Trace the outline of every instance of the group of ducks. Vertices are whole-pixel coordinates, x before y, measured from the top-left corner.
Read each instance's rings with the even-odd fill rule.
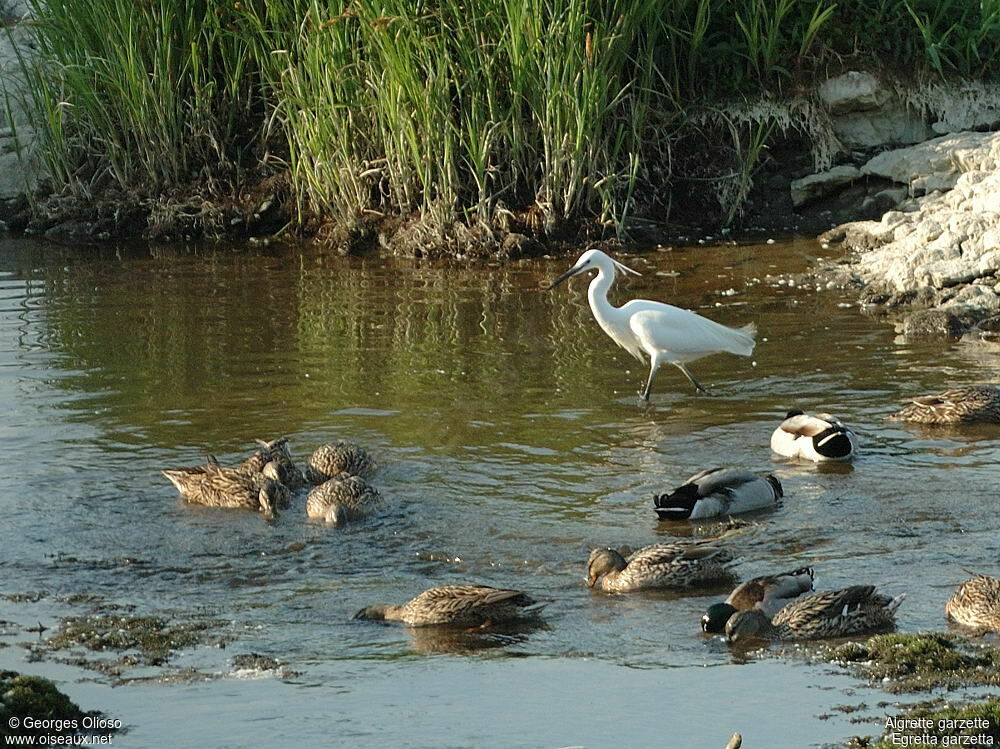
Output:
[[[895,613],[907,594],[892,597],[879,593],[873,585],[853,585],[839,590],[814,592],[814,569],[805,566],[791,571],[753,578],[737,586],[724,602],[710,605],[701,621],[704,632],[724,633],[729,643],[760,639],[817,639],[863,635],[890,630],[895,626]],[[587,586],[616,593],[656,589],[689,590],[733,581],[734,554],[716,539],[660,543],[640,548],[626,556],[612,548],[593,549],[587,561]],[[486,627],[535,616],[543,606],[523,591],[468,584],[433,587],[402,605],[381,604],[365,607],[354,616],[359,619],[398,621],[410,626]],[[760,476],[733,467],[697,473],[682,487],[654,498],[656,512],[662,517],[682,520],[748,512],[772,506],[782,495],[780,483],[772,476]],[[827,414],[808,415],[795,410],[774,430],[770,447],[780,455],[819,462],[851,460],[856,453],[859,441],[851,429]],[[960,586],[945,606],[947,615],[957,623],[973,628],[1000,631],[1000,580],[984,575],[975,575]],[[924,421],[932,405],[960,410],[953,399],[953,395],[926,396],[913,401]],[[908,407],[896,416],[904,418],[913,411]],[[984,386],[971,389],[974,394],[985,393]]]
[[[183,497],[191,503],[215,507],[242,508],[260,512],[269,521],[275,520],[280,511],[291,507],[293,493],[311,486],[306,501],[306,516],[339,525],[369,515],[383,503],[381,493],[368,482],[378,469],[377,463],[365,449],[351,442],[324,443],[311,454],[304,474],[296,465],[291,456],[287,437],[270,441],[257,440],[259,446],[246,460],[234,467],[223,467],[211,454],[204,465],[164,470],[163,475],[171,481]]]
[[[725,602],[710,606],[702,620],[703,631],[725,634],[730,643],[752,638],[813,639],[861,635],[890,630],[905,593],[895,597],[882,595],[872,585],[855,585],[835,591],[813,592],[814,570],[809,566],[787,572],[753,578],[735,588]],[[731,581],[733,555],[713,539],[695,542],[658,544],[639,549],[627,557],[610,548],[593,550],[588,561],[588,586],[619,592],[659,588],[682,589]],[[760,510],[775,505],[783,495],[779,481],[772,475],[762,476],[736,468],[722,468],[700,472],[671,493],[654,496],[654,508],[660,519],[679,520],[698,519]],[[827,414],[811,415],[792,410],[770,436],[771,450],[785,457],[821,462],[850,461],[859,447],[856,435],[838,419]],[[934,424],[986,421],[1000,423],[1000,387],[976,384],[914,399],[889,418]],[[946,605],[946,614],[957,623],[979,629],[1000,631],[1000,580],[984,575],[975,575],[961,585]]]
[[[269,442],[261,441],[252,455],[236,467],[222,467],[210,456],[205,465],[162,472],[189,502],[219,507],[241,507],[258,511],[270,519],[289,506],[294,492],[312,486],[306,501],[306,515],[336,524],[360,519],[383,505],[380,493],[368,483],[378,466],[369,453],[354,443],[341,441],[322,445],[310,456],[304,473],[294,463],[285,437]],[[861,635],[893,628],[895,612],[906,596],[887,597],[870,585],[854,585],[835,591],[814,592],[814,569],[806,567],[754,578],[737,586],[724,602],[710,606],[701,620],[704,632],[725,634],[730,643],[751,639],[813,639]],[[656,589],[686,590],[734,582],[734,554],[716,539],[652,544],[625,555],[612,548],[593,549],[587,561],[586,579],[588,587],[616,593]],[[523,591],[474,584],[456,584],[430,588],[403,605],[375,604],[356,613],[356,619],[398,621],[411,626],[485,627],[535,617],[544,606]],[[674,491],[654,496],[654,509],[663,520],[689,520],[751,512],[774,506],[783,495],[781,484],[773,475],[762,476],[736,467],[701,471]],[[859,446],[854,432],[833,416],[791,411],[771,435],[771,449],[779,455],[819,462],[852,460]],[[950,619],[970,627],[1000,631],[1000,580],[979,574],[962,584],[945,607]],[[986,395],[992,393],[992,406],[1000,414],[1000,389],[978,386],[915,399],[895,416],[908,420],[955,419],[945,414],[972,413],[968,406],[974,403],[981,414]]]

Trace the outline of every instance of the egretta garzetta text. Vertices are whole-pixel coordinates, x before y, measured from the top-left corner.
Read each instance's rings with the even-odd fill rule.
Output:
[[[553,288],[570,277],[593,270],[598,272],[588,287],[588,300],[594,316],[601,327],[617,344],[644,363],[644,353],[650,360],[649,376],[641,397],[648,401],[655,375],[662,364],[669,363],[679,368],[700,393],[707,392],[687,368],[687,363],[714,353],[726,352],[749,357],[754,349],[755,326],[751,323],[739,329],[727,327],[688,310],[655,301],[640,299],[632,300],[617,308],[608,301],[607,295],[617,271],[642,275],[599,250],[591,249],[582,254],[575,265],[555,280],[548,288]]]

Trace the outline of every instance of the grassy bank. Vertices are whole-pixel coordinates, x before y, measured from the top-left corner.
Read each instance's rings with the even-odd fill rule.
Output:
[[[284,200],[288,210],[267,226],[323,235],[347,247],[365,243],[376,221],[397,220],[401,241],[428,247],[467,246],[472,239],[487,247],[509,231],[550,238],[585,226],[613,236],[640,220],[666,224],[677,189],[705,191],[720,217],[737,213],[762,147],[777,125],[765,117],[750,126],[703,114],[720,101],[764,93],[778,97],[807,89],[815,76],[851,66],[878,65],[920,76],[990,77],[1000,46],[1000,0],[870,0],[840,5],[824,0],[614,0],[598,4],[572,0],[377,1],[263,0],[198,1],[34,0],[39,57],[28,89],[55,201],[64,210],[102,213],[96,204],[111,199],[116,207],[102,214],[112,234],[128,226],[184,233],[219,233],[233,226],[253,228],[265,206]]]

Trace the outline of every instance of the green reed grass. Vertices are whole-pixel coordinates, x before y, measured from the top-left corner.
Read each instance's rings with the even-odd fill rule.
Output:
[[[414,216],[441,234],[455,221],[490,231],[537,213],[543,230],[554,231],[567,219],[592,219],[621,230],[632,213],[666,203],[674,166],[672,146],[690,124],[689,108],[808,82],[813,68],[827,71],[830,59],[865,52],[911,73],[990,75],[1000,41],[1000,0],[866,0],[844,5],[821,0],[607,0],[233,0],[33,0],[40,57],[27,96],[39,126],[54,188],[88,196],[108,189],[145,199],[186,189],[232,192],[266,159],[289,172],[301,223],[331,218],[350,226],[368,214]],[[743,159],[734,200],[745,194],[768,122],[751,138],[735,132],[727,150]]]
[[[153,193],[170,189],[195,178],[209,165],[216,176],[227,173],[254,139],[250,113],[256,99],[253,50],[227,5],[206,2],[133,2],[129,0],[99,0],[92,3],[73,0],[32,0],[37,22],[40,65],[34,75],[33,100],[42,114],[44,149],[58,185],[78,189],[107,186]]]

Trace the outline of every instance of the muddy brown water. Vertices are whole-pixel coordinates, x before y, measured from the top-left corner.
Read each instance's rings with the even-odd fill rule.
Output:
[[[898,618],[902,632],[945,628],[943,604],[966,569],[999,572],[1000,428],[926,429],[883,421],[905,395],[998,378],[999,349],[988,342],[901,342],[890,325],[861,313],[850,291],[804,289],[787,279],[825,251],[809,239],[768,245],[700,246],[621,257],[645,275],[618,282],[613,298],[649,297],[691,308],[729,325],[757,322],[760,341],[752,359],[721,355],[695,362],[691,369],[714,394],[700,397],[673,367],[660,371],[649,406],[637,400],[646,370],[606,338],[590,315],[583,280],[543,290],[573,259],[542,259],[502,265],[345,258],[284,248],[68,249],[8,238],[0,244],[0,386],[4,522],[0,527],[4,634],[0,665],[54,676],[84,707],[106,710],[130,726],[115,746],[298,746],[521,747],[722,747],[735,730],[752,746],[816,746],[879,731],[892,707],[873,708],[884,696],[821,664],[738,653],[699,632],[699,615],[724,592],[607,596],[587,591],[582,578],[588,549],[718,533],[719,524],[658,523],[650,499],[705,467],[728,464],[775,473],[785,486],[785,501],[732,538],[742,578],[811,563],[820,589],[872,582],[890,594],[909,593]],[[389,503],[373,520],[337,530],[306,521],[301,500],[272,526],[250,513],[187,507],[158,471],[199,462],[206,452],[230,462],[249,452],[254,438],[287,435],[299,460],[323,441],[347,437],[368,446],[383,466],[375,481]],[[210,617],[224,621],[228,647],[182,651],[164,668],[137,668],[126,676],[157,676],[187,666],[219,678],[111,687],[98,673],[24,660],[29,625],[114,608],[182,620]],[[375,601],[404,601],[426,587],[460,580],[521,587],[547,602],[544,627],[483,635],[445,635],[350,620],[356,610]],[[768,437],[788,408],[837,413],[859,433],[863,452],[851,466],[796,464],[770,454]],[[268,654],[289,668],[286,674],[233,672],[233,655]],[[867,723],[853,725],[837,706],[868,703]]]

